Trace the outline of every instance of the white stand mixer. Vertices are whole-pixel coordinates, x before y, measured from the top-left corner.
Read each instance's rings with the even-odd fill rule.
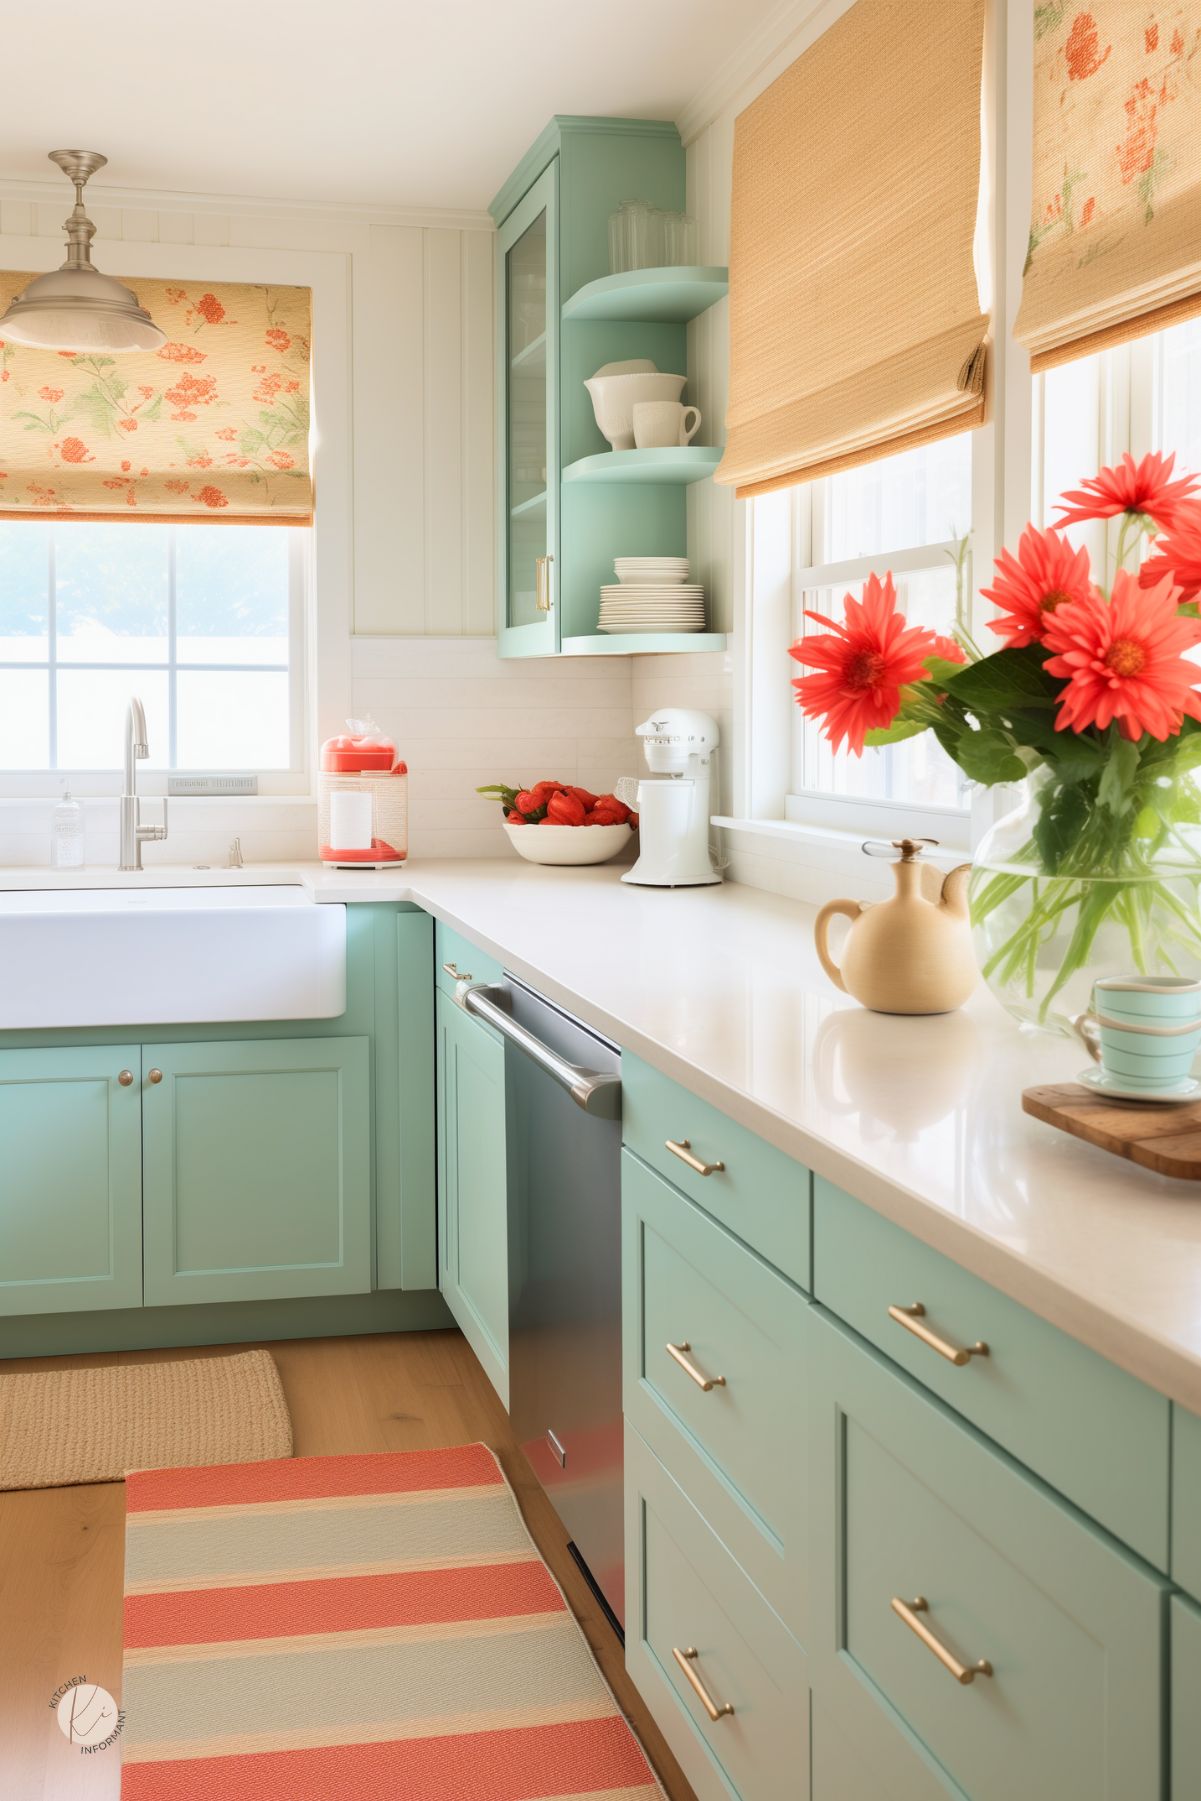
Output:
[[[665,708],[636,728],[649,768],[658,779],[624,779],[618,785],[619,796],[639,814],[640,854],[636,862],[620,879],[631,884],[674,887],[720,883],[722,876],[714,869],[710,853],[710,761],[721,739],[715,719],[692,709]]]

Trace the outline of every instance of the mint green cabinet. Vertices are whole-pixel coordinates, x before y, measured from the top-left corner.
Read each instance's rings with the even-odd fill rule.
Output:
[[[622,1157],[623,1282],[622,1309],[624,1414],[685,1489],[799,1642],[805,1642],[805,1541],[809,1485],[805,1428],[809,1302],[791,1284],[626,1149]]]
[[[863,1771],[884,1771],[894,1760],[907,1776],[886,1792],[906,1800],[945,1793],[983,1801],[1095,1801],[1101,1796],[1158,1801],[1164,1780],[1163,1695],[1167,1584],[834,1322],[815,1310],[811,1535],[812,1629],[809,1646],[815,1721],[827,1716]],[[815,1770],[839,1767],[824,1724],[815,1732]],[[981,1659],[990,1669],[965,1683],[947,1665],[952,1660],[968,1673]],[[826,1794],[850,1795],[835,1777]],[[921,1634],[945,1648],[941,1660]]]
[[[366,1037],[152,1044],[143,1045],[144,1268],[146,1305],[364,1293],[372,1287],[370,1054]]]
[[[140,1066],[138,1047],[98,1045],[84,1048],[2,1051],[0,1062],[0,1315],[132,1307],[142,1302],[141,1225]]]
[[[556,604],[559,528],[558,333],[558,160],[551,161],[500,227],[497,243],[497,370],[501,386],[498,412],[499,546],[500,551],[498,642],[502,655],[550,655],[559,649],[559,610]]]
[[[685,155],[676,125],[660,120],[554,117],[491,204],[497,228],[497,436],[499,544],[498,641],[501,654],[515,656],[717,649],[725,642],[717,633],[603,636],[598,630],[600,587],[615,580],[613,560],[620,555],[683,555],[687,549],[687,483],[710,475],[720,454],[713,446],[719,421],[708,418],[701,428],[709,446],[612,452],[596,424],[585,381],[610,363],[649,358],[662,374],[686,373],[686,321],[725,293],[725,270],[695,268],[643,271],[631,283],[610,281],[608,218],[631,196],[675,212],[685,205]]]
[[[439,1281],[446,1303],[503,1402],[508,1405],[508,1245],[504,1049],[498,1037],[439,992],[436,1000],[439,1206]]]

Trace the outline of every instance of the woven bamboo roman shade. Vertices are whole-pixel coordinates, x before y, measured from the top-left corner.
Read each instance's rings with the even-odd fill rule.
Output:
[[[1029,251],[1016,335],[1028,347],[1036,370],[1201,313],[1201,2],[1133,4],[1131,0],[1093,0],[1088,11],[1073,5],[1039,5],[1035,19],[1033,206]]]
[[[235,284],[185,286],[136,278],[132,283],[140,301],[169,337],[157,351],[111,355],[49,351],[0,342],[0,516],[111,518],[309,523],[313,506],[309,453],[310,290]],[[0,315],[31,278],[28,273],[0,273]]]
[[[731,367],[726,450],[716,478],[749,495],[817,476],[976,425],[982,421],[985,333],[972,255],[979,184],[981,68],[985,0],[859,0],[735,121],[730,272]]]

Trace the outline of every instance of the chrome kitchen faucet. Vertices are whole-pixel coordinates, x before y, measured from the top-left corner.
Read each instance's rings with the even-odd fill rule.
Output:
[[[167,839],[167,800],[163,799],[163,817],[161,826],[143,826],[140,822],[140,803],[136,783],[136,761],[148,757],[147,731],[144,711],[140,698],[130,697],[125,724],[123,789],[120,799],[120,846],[119,869],[123,871],[140,871],[142,867],[142,844],[147,841],[161,841]]]

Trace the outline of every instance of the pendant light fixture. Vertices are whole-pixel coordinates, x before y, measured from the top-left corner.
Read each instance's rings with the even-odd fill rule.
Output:
[[[108,161],[98,152],[62,149],[48,154],[75,186],[76,202],[63,227],[67,234],[67,261],[56,271],[36,276],[0,317],[0,337],[15,343],[50,350],[115,353],[157,349],[167,337],[138,302],[137,296],[121,282],[98,271],[91,262],[91,241],[97,230],[85,211],[82,192],[90,176]]]

